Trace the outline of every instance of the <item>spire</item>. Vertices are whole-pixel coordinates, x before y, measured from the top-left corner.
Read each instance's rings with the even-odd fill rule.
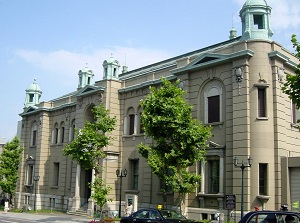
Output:
[[[114,59],[113,55],[111,54],[110,58],[104,61],[103,64],[104,71],[103,74],[103,80],[108,79],[118,79],[119,71],[120,66],[118,61]]]
[[[79,76],[78,89],[85,87],[87,85],[91,85],[93,80],[94,75],[92,70],[88,68],[88,64],[86,62],[86,64],[85,68],[84,68],[80,70],[79,69],[78,76]]]
[[[232,29],[230,30],[230,34],[229,39],[233,39],[237,37],[237,34],[236,36],[237,32],[237,31],[234,27],[234,23],[233,25],[234,21],[234,18],[232,14]]]
[[[42,92],[40,88],[37,84],[36,79],[34,79],[33,83],[30,85],[28,87],[25,91],[26,91],[26,97],[24,107],[26,108],[30,106],[33,106],[40,103],[39,101],[41,96]]]
[[[268,40],[272,40],[273,32],[271,29],[271,24],[270,20],[271,12],[271,8],[267,3],[265,0],[247,0],[240,11],[240,15],[242,22],[242,35],[241,40],[258,39]]]

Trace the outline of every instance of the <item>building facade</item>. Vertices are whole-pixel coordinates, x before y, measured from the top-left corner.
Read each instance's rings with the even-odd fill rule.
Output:
[[[73,92],[47,102],[39,102],[42,92],[35,80],[26,90],[26,100],[22,114],[21,139],[24,148],[16,197],[18,207],[35,204],[38,209],[48,209],[52,208],[74,212],[83,207],[90,215],[93,211],[93,202],[90,198],[91,192],[87,184],[93,180],[92,171],[84,169],[74,161],[62,155],[62,149],[74,139],[74,129],[83,128],[85,121],[93,121],[91,110],[93,106],[103,103],[117,119],[117,127],[112,134],[115,140],[104,150],[107,156],[103,161],[104,170],[102,176],[112,188],[110,195],[113,201],[108,203],[107,208],[110,212],[118,210],[120,190],[120,178],[116,176],[116,169],[127,170],[127,176],[123,178],[121,201],[122,208],[131,199],[135,210],[142,207],[155,207],[162,202],[161,186],[159,181],[149,168],[146,161],[138,152],[136,146],[140,143],[154,143],[151,139],[146,137],[141,127],[140,117],[142,112],[140,102],[149,92],[149,86],[159,86],[161,76],[173,81],[180,79],[180,87],[186,92],[185,99],[194,106],[193,116],[212,128],[212,133],[207,150],[205,163],[198,163],[189,170],[202,175],[201,183],[195,192],[188,195],[186,202],[188,217],[196,219],[212,219],[215,213],[225,214],[234,209],[238,217],[242,206],[245,211],[254,210],[255,205],[262,209],[279,209],[282,203],[290,204],[300,200],[300,194],[296,191],[300,184],[300,163],[299,132],[297,125],[298,112],[285,94],[280,90],[286,74],[293,74],[296,66],[299,61],[295,56],[273,40],[270,20],[271,8],[265,0],[247,0],[240,12],[242,23],[242,36],[237,37],[234,28],[230,33],[230,39],[216,44],[131,71],[125,66],[121,68],[119,62],[112,56],[103,62],[103,78],[94,82],[94,72],[86,67],[78,72],[78,88]],[[168,205],[175,208],[178,204],[178,196],[170,191],[168,195]],[[251,166],[241,171],[240,165],[246,164],[251,156]],[[235,204],[228,202],[227,197],[235,197]]]

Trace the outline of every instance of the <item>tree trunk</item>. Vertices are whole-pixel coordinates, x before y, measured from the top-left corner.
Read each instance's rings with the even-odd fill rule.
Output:
[[[184,193],[180,193],[180,211],[182,215],[186,216],[186,204],[185,202],[186,198],[186,194]]]

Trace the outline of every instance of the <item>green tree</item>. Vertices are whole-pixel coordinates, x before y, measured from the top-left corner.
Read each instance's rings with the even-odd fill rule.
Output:
[[[0,186],[3,192],[8,193],[9,197],[10,201],[11,199],[14,194],[17,184],[18,177],[18,170],[21,158],[21,154],[23,150],[24,149],[20,147],[20,142],[17,136],[5,145],[3,151],[0,156]]]
[[[110,200],[108,196],[111,190],[110,186],[105,184],[105,182],[100,176],[102,168],[101,160],[106,157],[106,155],[103,148],[109,145],[113,137],[109,135],[116,127],[116,117],[110,117],[109,110],[106,110],[103,104],[101,104],[92,108],[92,110],[94,117],[94,122],[86,122],[83,129],[76,129],[77,137],[63,149],[63,154],[67,156],[69,155],[72,160],[76,160],[81,166],[87,170],[93,169],[95,172],[94,177],[95,175],[94,181],[89,185],[93,191],[91,196],[94,200],[96,204],[100,207],[101,212],[100,219],[102,216],[102,210],[106,202]]]
[[[138,144],[138,149],[142,156],[146,158],[151,169],[166,186],[171,186],[174,191],[179,193],[181,211],[185,210],[185,203],[186,194],[194,191],[202,177],[188,171],[188,167],[194,165],[196,161],[204,160],[205,150],[207,146],[207,140],[211,135],[210,126],[205,126],[199,121],[193,118],[191,112],[193,107],[187,103],[183,97],[185,92],[178,87],[179,79],[173,84],[165,78],[161,78],[162,85],[160,88],[150,87],[150,93],[141,103],[143,110],[141,119],[143,128],[147,137],[151,137],[155,141],[155,145]],[[163,206],[166,207],[166,188],[163,189],[164,197],[164,201]]]
[[[289,97],[299,110],[300,106],[300,64],[299,62],[295,71],[295,75],[287,74],[286,78],[286,82],[284,84],[282,88],[283,92],[289,95]],[[297,40],[296,36],[294,33],[291,40],[295,49],[296,53],[295,55],[300,61],[300,44]]]

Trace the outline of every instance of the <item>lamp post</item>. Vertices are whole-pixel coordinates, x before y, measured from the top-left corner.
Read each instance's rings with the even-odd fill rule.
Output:
[[[36,194],[37,186],[37,181],[39,181],[40,177],[39,175],[34,175],[36,176],[33,176],[35,191],[34,204],[34,211],[36,211],[36,198],[37,194],[36,196],[37,192]]]
[[[120,187],[119,202],[119,210],[118,217],[121,218],[121,202],[122,186],[122,179],[124,176],[125,178],[127,174],[127,170],[125,168],[122,172],[122,168],[121,170],[117,169],[116,172],[117,177],[120,177]]]
[[[242,159],[242,163],[238,163],[238,160],[235,156],[234,161],[234,166],[237,167],[241,168],[242,172],[242,187],[241,204],[241,218],[243,217],[244,207],[244,169],[248,167],[250,168],[252,164],[253,159],[250,157],[248,157],[248,164],[245,164],[243,160]]]

